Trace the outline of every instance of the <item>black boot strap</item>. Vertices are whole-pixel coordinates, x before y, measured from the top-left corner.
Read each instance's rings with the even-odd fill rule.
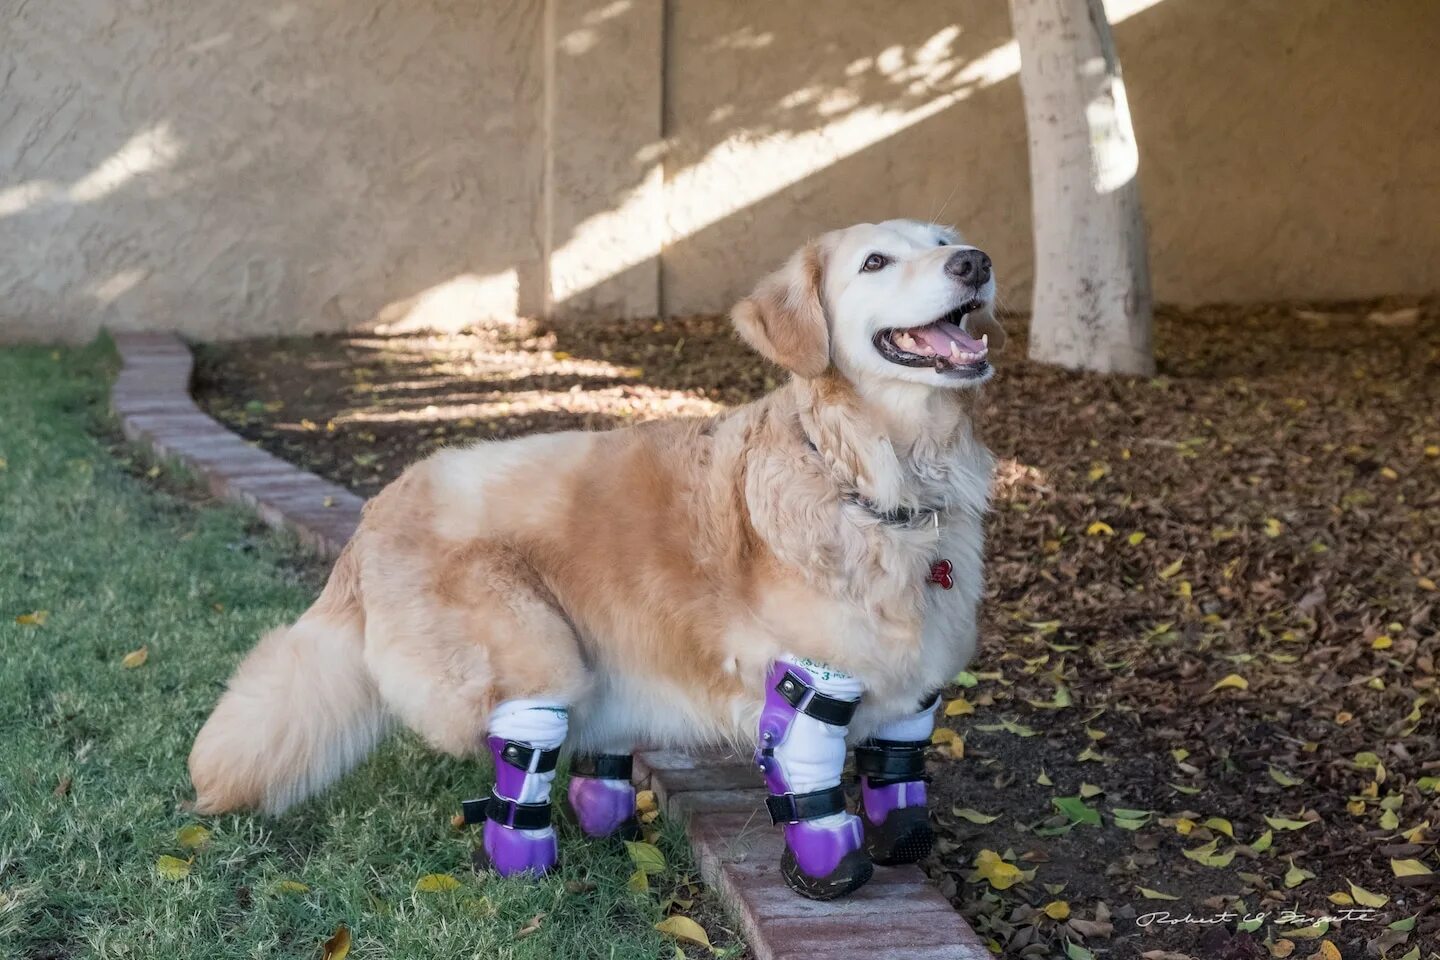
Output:
[[[519,741],[506,740],[501,751],[501,758],[509,765],[526,772],[545,773],[555,770],[560,752],[559,746],[546,750],[541,750]],[[540,756],[539,764],[534,771],[530,771],[530,764],[537,751]]]
[[[921,781],[925,779],[925,764],[924,751],[927,741],[895,741],[872,739],[858,746],[855,751],[855,769],[857,774],[867,778],[872,786],[880,786],[904,782]]]
[[[824,723],[837,726],[848,726],[859,704],[859,700],[844,700],[826,695],[816,690],[788,669],[775,689],[789,704],[800,712]],[[812,694],[802,708],[807,693]]]
[[[833,814],[845,812],[846,808],[844,791],[840,785],[802,794],[789,793],[767,797],[766,805],[773,824],[790,823],[816,819]]]
[[[570,770],[572,775],[600,779],[628,781],[633,777],[633,757],[628,754],[577,754],[572,758]]]
[[[492,792],[489,797],[462,801],[462,812],[464,824],[475,824],[486,818],[501,825],[521,829],[542,829],[551,825],[551,804],[548,800],[540,803],[522,803],[504,798]]]

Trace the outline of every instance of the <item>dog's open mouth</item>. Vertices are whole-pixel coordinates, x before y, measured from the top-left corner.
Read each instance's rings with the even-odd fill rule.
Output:
[[[882,330],[872,339],[877,351],[889,362],[912,367],[931,367],[938,372],[967,377],[983,375],[987,370],[988,338],[974,339],[961,327],[965,316],[984,305],[977,299],[968,301],[937,320],[923,326]]]

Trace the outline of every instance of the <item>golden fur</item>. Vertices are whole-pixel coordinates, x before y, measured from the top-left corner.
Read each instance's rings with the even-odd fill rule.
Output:
[[[932,227],[909,222],[841,230],[807,246],[733,311],[737,330],[756,350],[794,373],[788,385],[756,402],[704,421],[659,422],[611,432],[553,434],[445,450],[410,468],[371,502],[317,603],[292,626],[269,633],[245,659],[196,741],[189,764],[202,813],[254,806],[276,812],[322,788],[363,758],[396,719],[452,755],[479,752],[493,705],[511,698],[542,697],[571,703],[571,746],[626,751],[635,746],[751,740],[767,665],[782,654],[811,657],[862,678],[867,690],[852,735],[914,710],[919,697],[946,682],[973,654],[990,456],[971,434],[970,391],[877,377],[859,334],[849,329],[869,295],[832,265],[881,240],[903,248],[902,273],[886,280],[918,296],[940,283]],[[943,503],[939,520],[921,525],[887,524],[853,498],[858,493],[879,509]],[[954,564],[956,585],[948,592],[925,583],[930,562],[942,555]]]

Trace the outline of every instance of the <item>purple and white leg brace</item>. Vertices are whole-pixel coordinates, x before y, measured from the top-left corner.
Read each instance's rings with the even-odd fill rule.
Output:
[[[639,832],[635,809],[636,793],[631,781],[633,762],[630,753],[577,754],[572,759],[568,800],[582,831],[589,837],[600,838],[618,835],[625,839],[637,839]]]
[[[525,873],[544,874],[554,867],[558,858],[556,835],[551,825],[550,791],[559,751],[568,729],[568,710],[562,703],[524,698],[500,703],[491,714],[487,742],[494,761],[496,782],[491,796],[485,801],[470,801],[465,804],[467,821],[475,819],[483,802],[483,857],[502,877]]]
[[[792,889],[814,899],[827,899],[849,893],[870,878],[870,859],[863,853],[859,818],[847,812],[840,783],[846,752],[845,734],[863,690],[858,679],[804,658],[789,657],[775,662],[768,673],[765,704],[760,721],[756,759],[771,794],[766,803],[774,823],[784,824],[786,847],[781,869]]]
[[[881,725],[871,738],[856,749],[856,770],[860,777],[866,848],[875,862],[883,864],[912,863],[928,855],[934,836],[928,818],[924,752],[934,728],[934,712],[939,700],[938,695],[927,700],[918,713]]]

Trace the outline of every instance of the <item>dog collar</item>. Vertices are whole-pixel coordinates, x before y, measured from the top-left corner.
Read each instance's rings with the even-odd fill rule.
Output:
[[[935,507],[921,507],[915,508],[902,506],[889,510],[884,510],[854,489],[845,491],[842,496],[845,501],[859,506],[881,522],[890,525],[904,527],[916,527],[932,522],[938,527],[940,513],[943,508]],[[800,434],[807,446],[816,454],[821,454],[818,447],[801,426]]]

